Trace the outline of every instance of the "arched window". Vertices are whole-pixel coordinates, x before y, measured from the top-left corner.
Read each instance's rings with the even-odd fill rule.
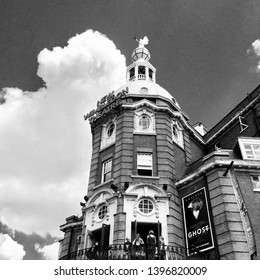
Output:
[[[182,127],[179,122],[180,121],[174,120],[172,123],[172,137],[173,141],[182,147],[184,146],[183,139],[183,131]]]
[[[111,137],[115,129],[115,124],[113,122],[108,126],[107,131],[107,136],[110,137]]]
[[[100,149],[103,149],[115,143],[116,137],[116,120],[114,119],[107,122],[107,123],[103,125],[101,139]]]
[[[150,134],[150,133],[153,134],[155,133],[155,118],[154,114],[149,111],[145,109],[140,109],[142,110],[138,110],[135,112],[134,127],[134,131],[135,133]]]
[[[141,129],[141,130],[145,131],[145,130],[149,129],[149,128],[151,125],[151,121],[149,117],[150,116],[143,114],[145,115],[142,115],[140,116],[138,124]]]

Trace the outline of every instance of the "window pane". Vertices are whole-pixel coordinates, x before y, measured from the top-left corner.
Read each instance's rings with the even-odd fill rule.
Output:
[[[176,126],[173,126],[172,133],[173,131],[173,136],[177,141],[179,137],[178,133],[178,130]]]
[[[154,207],[153,203],[151,201],[147,199],[144,199],[140,201],[139,204],[139,210],[143,213],[147,214],[151,212],[152,212],[152,211]]]
[[[111,160],[109,161],[104,163],[104,173],[106,173],[110,171],[111,171],[112,161]]]
[[[150,68],[149,70],[149,77],[152,78],[153,76],[153,72]]]
[[[104,205],[99,209],[98,215],[99,219],[102,219],[100,220],[104,219],[107,213],[107,207],[108,206]]]
[[[138,175],[145,176],[152,176],[152,154],[144,154],[141,153],[137,154],[137,171]]]
[[[104,182],[110,180],[112,176],[112,171],[111,173],[112,167],[112,160],[110,160],[103,163],[103,175],[102,182]]]
[[[108,128],[107,133],[108,137],[110,137],[113,133],[115,128],[115,124],[113,123],[111,123]]]
[[[104,182],[105,182],[111,179],[111,172],[107,172],[109,173],[104,174]]]
[[[138,74],[145,74],[145,67],[143,66],[139,66],[138,69]]]
[[[138,154],[137,156],[138,166],[147,167],[152,167],[152,154]]]
[[[131,79],[134,75],[135,69],[133,68],[131,68],[129,72],[130,72],[130,77]]]
[[[149,117],[144,115],[145,116],[141,116],[139,120],[139,126],[144,130],[149,128],[150,126],[150,121]]]
[[[240,138],[239,141],[238,139],[241,152],[244,159],[256,160],[260,160],[260,139],[258,138],[252,138],[246,137],[248,138]]]

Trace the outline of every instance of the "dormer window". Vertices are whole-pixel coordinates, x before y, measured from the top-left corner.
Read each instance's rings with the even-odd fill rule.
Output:
[[[108,122],[107,124],[103,125],[102,129],[102,133],[101,140],[100,149],[103,149],[115,143],[116,135],[116,123],[115,119],[113,120]]]
[[[172,123],[172,138],[174,142],[183,148],[184,145],[183,140],[183,131],[182,127],[179,122],[180,121],[174,120]]]
[[[258,138],[239,138],[238,140],[241,152],[243,159],[250,160],[260,160],[260,139]]]
[[[142,109],[135,112],[134,127],[134,133],[139,133],[148,134],[152,133],[153,135],[155,132],[155,118],[154,114],[149,111],[145,109]]]

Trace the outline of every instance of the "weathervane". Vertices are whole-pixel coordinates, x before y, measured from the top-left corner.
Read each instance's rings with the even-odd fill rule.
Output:
[[[147,45],[149,41],[146,35],[143,39],[139,39],[138,41],[137,37],[134,37],[134,38],[139,44],[138,48],[139,47],[140,48],[144,48],[144,45]]]

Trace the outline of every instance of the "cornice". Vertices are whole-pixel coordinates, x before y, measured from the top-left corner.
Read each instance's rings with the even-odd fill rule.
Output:
[[[188,123],[183,112],[178,109],[178,111],[175,111],[168,107],[170,106],[165,106],[157,105],[146,99],[150,96],[146,96],[146,98],[132,104],[122,104],[123,109],[130,109],[134,110],[145,106],[154,110],[155,111],[162,111],[167,113],[172,117],[177,118],[181,123],[199,142],[204,145],[205,143],[202,136]]]
[[[175,185],[178,188],[193,181],[197,179],[204,174],[208,173],[214,169],[217,168],[223,168],[228,167],[231,163],[233,160],[233,167],[237,169],[241,169],[245,170],[252,169],[256,170],[260,170],[260,166],[259,161],[253,160],[243,160],[233,159],[227,158],[229,159],[216,159],[206,164],[205,164],[199,168],[194,172],[188,175],[184,178],[176,182]]]
[[[252,100],[245,108],[236,113],[234,117],[233,117],[224,125],[215,133],[207,140],[206,139],[205,144],[209,144],[211,142],[220,134],[228,128],[233,123],[234,123],[239,116],[242,115],[248,111],[251,107],[255,105],[255,104],[258,100],[260,97],[260,96],[258,96]],[[210,132],[209,130],[208,134]]]

